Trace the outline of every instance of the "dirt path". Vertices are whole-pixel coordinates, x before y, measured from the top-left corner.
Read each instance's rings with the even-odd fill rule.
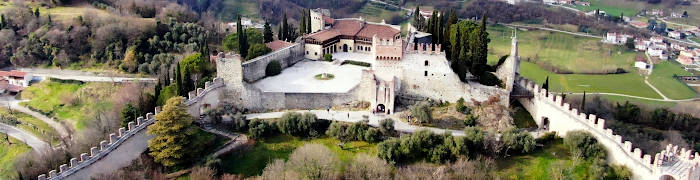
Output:
[[[9,103],[9,105],[10,109],[19,111],[30,115],[46,123],[50,126],[57,131],[61,138],[69,138],[70,136],[70,132],[67,127],[60,123],[42,114],[35,111],[33,111],[23,106],[19,105],[20,102],[23,102],[27,100],[18,100],[13,98],[15,97],[10,97],[4,96],[2,100],[8,103],[1,103],[0,107],[1,106],[7,107]]]

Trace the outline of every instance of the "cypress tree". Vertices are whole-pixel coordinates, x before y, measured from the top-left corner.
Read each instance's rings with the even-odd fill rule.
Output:
[[[179,62],[178,62],[175,69],[175,84],[177,88],[177,94],[181,96],[187,96],[186,91],[185,93],[183,85],[184,86],[182,82],[181,70]]]
[[[542,84],[542,88],[547,90],[548,92],[549,90],[549,77],[547,76],[545,81],[543,85]]]
[[[263,37],[265,43],[267,43],[273,41],[273,33],[270,26],[269,22],[265,21]]]
[[[246,56],[242,55],[244,51],[247,51],[247,49],[244,49],[243,43],[243,39],[245,39],[245,33],[242,26],[241,21],[241,17],[240,14],[237,18],[237,25],[236,30],[238,41],[239,48],[238,49],[239,52],[237,52],[243,56],[241,57],[245,57]]]
[[[586,95],[586,91],[583,92],[583,97],[581,103],[581,112],[584,112],[585,108]]]
[[[161,83],[161,79],[159,78],[156,85],[155,84],[154,93],[154,98],[152,100],[152,104],[157,104],[157,100],[159,99],[161,88],[162,90]]]
[[[420,13],[420,11],[419,6],[417,6],[413,14],[414,16],[414,21],[413,19],[414,25],[414,27],[418,29],[418,30],[422,30],[421,25],[422,27],[422,20],[421,22],[422,17]]]
[[[311,33],[312,30],[311,25],[311,19],[310,14],[311,10],[309,9],[305,10],[307,11],[306,23],[308,24],[306,26],[307,30],[306,28],[307,33]]]
[[[280,25],[278,26],[278,30],[277,39],[279,40],[283,40],[284,36],[283,38],[283,32],[282,25]]]
[[[304,11],[305,10],[301,10],[300,12],[301,16],[299,24],[299,33],[300,35],[304,35],[306,32],[306,15]]]
[[[0,29],[4,29],[6,26],[6,21],[5,16],[6,15],[2,14],[0,16]]]
[[[290,31],[287,19],[287,17],[286,12],[283,17],[282,29],[283,37],[282,35],[283,39],[281,40],[287,41],[289,37],[290,33],[289,31]]]
[[[183,76],[184,92],[189,92],[195,90],[193,82],[191,78],[191,69],[186,66],[184,67],[186,67],[183,72]]]

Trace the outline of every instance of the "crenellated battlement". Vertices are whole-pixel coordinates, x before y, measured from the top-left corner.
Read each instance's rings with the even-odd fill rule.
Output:
[[[145,119],[143,117],[139,117],[134,121],[128,123],[127,128],[119,128],[118,131],[109,135],[109,141],[105,140],[101,141],[99,147],[91,147],[89,153],[83,153],[80,155],[80,159],[76,158],[71,158],[68,164],[64,164],[60,165],[58,170],[51,170],[47,177],[45,173],[38,176],[38,180],[63,179],[80,170],[91,165],[107,155],[114,150],[120,145],[127,140],[143,130],[148,126],[155,122],[155,115],[161,112],[160,107],[156,107],[153,113],[147,113]]]
[[[615,157],[610,159],[616,163],[625,165],[636,173],[646,173],[659,175],[669,174],[679,179],[698,179],[700,176],[699,168],[700,162],[698,151],[693,154],[691,150],[687,150],[683,148],[678,149],[678,146],[669,145],[665,150],[653,156],[649,154],[644,154],[641,149],[635,148],[631,141],[623,141],[622,136],[614,134],[612,129],[606,128],[604,119],[598,117],[594,114],[588,114],[580,112],[569,104],[563,102],[563,97],[554,93],[550,93],[545,89],[540,88],[535,82],[516,75],[516,85],[534,93],[534,97],[528,101],[534,106],[541,106],[547,110],[536,110],[532,117],[539,118],[534,114],[541,113],[539,117],[554,116],[558,117],[552,121],[565,121],[569,119],[575,122],[570,122],[564,127],[556,127],[561,129],[552,128],[547,130],[558,131],[564,131],[559,133],[565,135],[566,131],[575,130],[585,130],[597,137],[598,141],[607,147],[610,155]],[[562,113],[567,118],[563,118],[554,114]],[[560,112],[552,112],[548,107],[550,107]],[[642,180],[650,177],[641,176]],[[581,124],[582,126],[571,123]],[[679,162],[684,164],[678,165]]]
[[[205,82],[205,88],[197,88],[196,90],[188,92],[188,96],[184,103],[187,107],[195,103],[200,99],[206,95],[206,94],[224,86],[224,80],[221,78],[217,77],[210,81]]]
[[[423,43],[408,43],[407,47],[405,51],[406,53],[415,54],[444,54],[441,49],[441,44]]]

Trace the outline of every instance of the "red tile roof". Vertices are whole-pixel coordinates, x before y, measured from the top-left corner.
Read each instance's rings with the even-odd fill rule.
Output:
[[[322,16],[322,18],[325,24],[332,24],[336,21],[334,19],[328,16]]]
[[[396,35],[400,33],[400,31],[396,29],[389,26],[384,25],[372,24],[366,24],[364,28],[357,34],[357,36],[368,37],[366,38],[371,38],[376,34],[378,38],[383,39],[393,39]]]
[[[24,76],[28,73],[26,72],[14,70],[10,70],[12,71],[7,72],[9,71],[0,71],[0,76],[5,77],[5,76],[16,77],[24,78]]]
[[[340,20],[336,20],[334,24],[332,29],[335,29],[339,31],[341,35],[348,36],[355,36],[363,27],[365,23],[365,22],[359,20],[353,19],[344,19]]]
[[[330,29],[328,30],[324,30],[307,35],[308,38],[312,38],[317,41],[322,42],[324,41],[338,36],[342,34],[337,30],[335,29]]]
[[[276,51],[276,50],[284,48],[293,44],[285,41],[280,40],[276,40],[265,44],[268,48],[272,49],[272,51]]]

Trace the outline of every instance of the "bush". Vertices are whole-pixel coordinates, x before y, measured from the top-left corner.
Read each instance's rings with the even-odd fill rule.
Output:
[[[501,141],[503,142],[506,156],[510,150],[514,151],[517,153],[529,153],[534,149],[535,145],[535,141],[533,137],[527,132],[522,132],[515,129],[511,129],[502,134]]]
[[[254,119],[249,122],[249,133],[252,138],[260,138],[265,137],[269,135],[274,134],[275,130],[275,126],[271,125],[269,122],[262,120],[258,119]]]
[[[548,132],[543,135],[536,139],[535,138],[536,143],[541,144],[548,143],[553,141],[557,139],[559,139],[556,132]]]
[[[564,143],[574,155],[579,155],[585,158],[606,158],[606,153],[605,149],[602,144],[600,144],[594,136],[589,133],[584,131],[573,131],[568,133],[564,139]]]
[[[481,76],[479,78],[479,83],[480,83],[487,86],[494,86],[496,85],[501,86],[501,81],[497,76],[490,72],[486,72]]]
[[[395,129],[394,124],[394,123],[393,119],[388,118],[386,119],[380,120],[379,124],[379,128],[382,134],[389,135],[393,133]]]
[[[272,51],[272,49],[268,48],[265,44],[259,43],[251,45],[251,46],[248,50],[247,56],[245,58],[246,60],[250,60],[255,58],[266,54]]]
[[[281,117],[277,123],[278,128],[280,132],[285,133],[290,135],[305,136],[314,136],[318,135],[318,128],[320,123],[315,114],[310,113],[306,113],[302,114],[294,112],[287,112]]]
[[[370,67],[371,65],[370,63],[358,61],[348,60],[346,60],[342,62],[341,65],[349,64],[354,65],[366,67]]]
[[[326,133],[329,136],[334,137],[342,141],[366,141],[372,143],[377,142],[383,139],[383,136],[381,132],[375,128],[371,127],[365,122],[363,121],[349,125],[349,126],[340,122],[335,121],[331,123],[331,124]]]
[[[382,142],[377,145],[377,152],[379,157],[393,163],[398,163],[409,162],[417,160],[426,160],[437,163],[446,162],[456,160],[457,157],[467,156],[469,151],[470,142],[464,137],[456,137],[449,135],[439,135],[427,130],[420,130],[412,134],[387,140]]]
[[[278,61],[274,60],[267,64],[265,71],[265,75],[268,76],[275,76],[280,74],[282,70],[281,64]]]
[[[420,102],[410,108],[411,115],[420,123],[430,123],[432,120],[432,114],[430,105],[426,102]]]
[[[392,176],[392,166],[385,161],[376,157],[365,154],[357,154],[352,162],[345,171],[344,175],[346,179],[361,179],[384,180],[390,180]]]
[[[331,54],[325,54],[324,56],[324,60],[330,62],[334,61],[333,60],[333,58]]]
[[[478,116],[474,115],[468,115],[465,117],[464,124],[466,126],[475,126],[478,119]]]
[[[465,101],[464,98],[460,98],[456,103],[456,111],[457,111],[464,114],[469,114],[471,113],[471,109],[470,109],[466,106],[464,105]]]

